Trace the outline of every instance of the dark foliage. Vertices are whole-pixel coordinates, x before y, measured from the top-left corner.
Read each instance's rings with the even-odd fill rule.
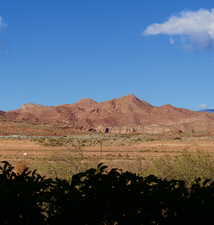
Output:
[[[49,225],[62,225],[66,224],[83,225],[149,225],[206,224],[211,224],[214,219],[214,181],[197,179],[188,187],[184,181],[176,180],[170,180],[160,179],[152,175],[146,177],[142,177],[130,172],[126,172],[116,169],[109,170],[105,165],[99,164],[97,168],[93,168],[73,176],[70,182],[62,179],[47,179],[41,176],[35,171],[24,170],[21,174],[16,174],[13,167],[7,162],[3,162],[0,168],[0,224],[7,225],[40,225],[44,224]]]
[[[44,195],[51,183],[47,178],[46,180],[34,171],[32,172],[26,169],[22,173],[17,175],[14,171],[14,168],[7,162],[3,162],[3,166],[0,169],[0,224],[10,225],[15,224],[19,225],[26,224],[32,225],[45,224],[45,208],[43,207],[45,200]]]

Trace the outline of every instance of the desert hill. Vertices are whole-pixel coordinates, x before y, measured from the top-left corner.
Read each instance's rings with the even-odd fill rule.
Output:
[[[66,130],[73,130],[85,132],[100,132],[123,133],[128,133],[137,132],[141,133],[146,132],[155,133],[172,132],[214,132],[214,115],[206,112],[197,112],[181,108],[177,108],[171,105],[165,105],[158,107],[152,105],[140,99],[133,95],[129,95],[119,98],[117,98],[99,103],[91,99],[83,99],[73,104],[67,104],[56,106],[46,106],[35,104],[25,104],[19,109],[6,112],[0,111],[0,119],[6,122],[14,123],[18,124],[22,123],[29,124],[32,126],[42,125],[55,128],[60,128]]]

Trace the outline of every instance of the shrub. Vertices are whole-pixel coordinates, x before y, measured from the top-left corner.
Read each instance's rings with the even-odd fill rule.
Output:
[[[184,152],[178,155],[171,156],[169,155],[165,155],[158,158],[155,158],[150,161],[150,166],[147,170],[149,171],[143,171],[149,174],[155,174],[155,175],[163,178],[184,180],[189,183],[191,183],[195,178],[200,177],[203,179],[210,178],[214,178],[214,163],[213,165],[214,160],[212,155],[208,153],[199,151],[197,152],[188,152],[184,151]]]
[[[22,173],[16,174],[13,167],[7,162],[3,162],[3,166],[0,167],[0,224],[9,225],[62,225],[66,224],[85,225],[145,225],[156,225],[205,224],[212,223],[214,216],[214,181],[207,179],[206,180],[198,178],[188,185],[185,181],[170,179],[162,179],[152,175],[143,177],[131,172],[114,169],[109,170],[106,165],[100,164],[96,168],[92,168],[77,174],[73,175],[70,181],[62,179],[47,179],[41,176],[34,171],[24,170]]]
[[[45,201],[43,199],[43,195],[50,184],[48,179],[45,179],[38,174],[34,171],[30,172],[27,168],[19,174],[16,174],[13,167],[7,162],[3,162],[3,166],[0,167],[0,224],[6,224],[10,225],[15,224],[19,225],[26,224],[32,225],[45,224],[45,209],[42,207]]]

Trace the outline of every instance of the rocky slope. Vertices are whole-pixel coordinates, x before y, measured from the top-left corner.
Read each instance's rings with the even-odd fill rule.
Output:
[[[32,125],[46,125],[54,127],[59,127],[63,129],[73,129],[77,131],[103,132],[120,133],[144,132],[151,133],[176,132],[214,132],[214,115],[206,112],[197,112],[181,108],[177,108],[171,105],[165,105],[160,107],[156,107],[140,99],[133,95],[129,95],[123,97],[99,103],[91,99],[83,99],[76,103],[56,106],[46,106],[34,104],[25,104],[19,109],[6,112],[0,111],[0,118],[7,121],[19,123],[21,122],[28,123]]]

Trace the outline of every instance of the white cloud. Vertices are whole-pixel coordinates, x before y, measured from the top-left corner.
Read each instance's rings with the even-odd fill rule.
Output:
[[[144,31],[144,35],[158,35],[163,34],[172,36],[176,35],[181,37],[181,41],[186,44],[187,43],[196,44],[200,47],[206,48],[214,45],[214,9],[209,10],[201,9],[197,11],[186,11],[180,12],[177,16],[173,16],[169,18],[166,22],[159,24],[157,23],[149,25]],[[173,40],[174,45],[174,39],[170,39]],[[169,42],[172,43],[172,41]]]

